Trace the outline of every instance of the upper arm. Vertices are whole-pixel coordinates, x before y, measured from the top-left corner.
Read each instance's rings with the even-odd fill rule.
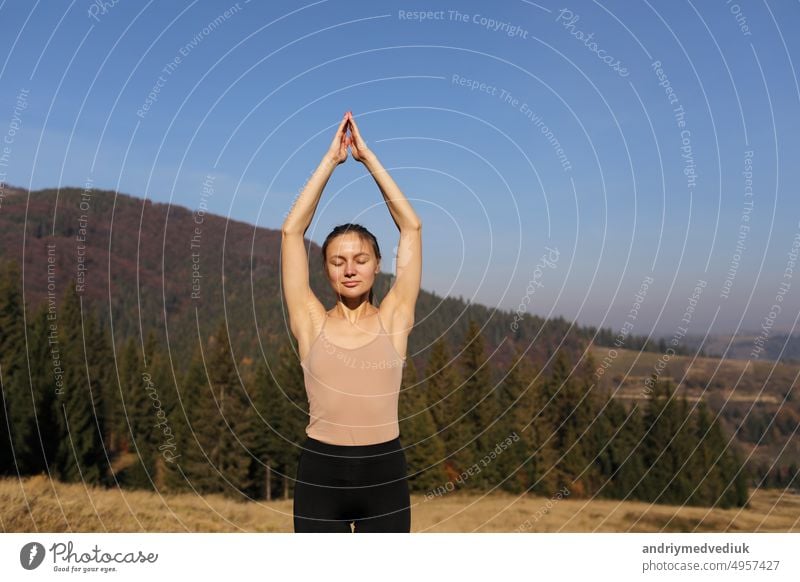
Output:
[[[396,280],[384,299],[383,303],[387,303],[393,313],[401,317],[409,328],[413,325],[415,307],[421,283],[422,261],[421,226],[417,228],[401,228],[396,260]]]
[[[284,295],[290,322],[290,329],[300,344],[307,345],[314,332],[314,321],[325,312],[325,308],[314,294],[310,287],[309,280],[308,259],[303,234],[283,232],[281,250],[281,273]]]

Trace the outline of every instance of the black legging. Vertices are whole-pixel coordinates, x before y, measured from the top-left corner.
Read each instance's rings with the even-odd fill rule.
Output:
[[[407,478],[406,458],[398,437],[390,441],[369,445],[342,446],[330,444],[307,437],[299,458],[294,496],[294,532],[351,532],[350,522],[354,522],[354,532],[410,532],[410,499]]]

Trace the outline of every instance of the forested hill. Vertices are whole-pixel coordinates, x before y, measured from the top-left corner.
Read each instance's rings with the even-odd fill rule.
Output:
[[[279,280],[280,233],[223,218],[104,191],[69,189],[26,192],[5,188],[0,211],[3,268],[0,277],[0,363],[4,406],[0,412],[0,459],[0,475],[50,473],[62,480],[262,497],[291,493],[297,460],[296,450],[308,418],[302,371],[290,342],[282,307]],[[399,415],[415,491],[438,492],[449,485],[486,490],[497,485],[514,492],[535,491],[551,496],[566,489],[572,497],[595,496],[726,507],[746,505],[749,485],[790,486],[797,473],[794,456],[783,460],[775,476],[773,459],[759,471],[747,470],[742,449],[725,430],[747,430],[753,444],[777,447],[795,422],[795,416],[782,417],[778,432],[764,444],[766,414],[722,419],[706,405],[704,388],[694,404],[688,398],[695,387],[682,382],[680,395],[668,376],[645,385],[619,366],[624,358],[583,349],[594,334],[558,318],[546,321],[526,314],[516,327],[514,314],[421,292],[404,375]],[[323,279],[319,248],[310,244],[312,286],[325,304],[332,304],[331,290]],[[383,276],[375,289],[378,302],[385,295],[390,280]],[[631,383],[623,395],[607,389],[624,381]]]
[[[280,233],[222,217],[107,191],[72,188],[26,191],[7,187],[0,211],[0,261],[14,259],[21,265],[24,257],[24,297],[29,310],[44,303],[50,291],[59,300],[73,280],[85,305],[97,312],[104,326],[113,325],[114,344],[121,345],[126,338],[154,331],[177,359],[189,358],[200,337],[209,338],[221,320],[226,319],[238,362],[246,364],[260,357],[261,344],[267,353],[289,338],[279,281]],[[469,317],[484,325],[482,332],[492,353],[499,348],[492,361],[500,365],[509,362],[514,344],[526,349],[535,337],[534,348],[528,352],[532,362],[542,364],[557,344],[576,354],[592,330],[573,326],[561,318],[546,321],[528,314],[512,329],[515,315],[422,291],[418,300],[415,330],[410,339],[409,354],[413,358],[444,333],[453,347],[465,338]],[[319,245],[310,242],[311,285],[324,304],[331,306],[334,301],[331,289],[323,277]],[[380,301],[392,281],[383,273],[376,284],[376,302]]]

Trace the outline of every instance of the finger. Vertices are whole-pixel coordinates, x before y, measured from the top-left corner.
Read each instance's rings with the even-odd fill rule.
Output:
[[[354,118],[352,116],[350,119],[350,124],[351,130],[355,137],[357,141],[362,141],[362,138],[359,130]]]
[[[337,135],[343,131],[348,123],[348,116],[349,115],[345,114],[338,127],[337,131]]]

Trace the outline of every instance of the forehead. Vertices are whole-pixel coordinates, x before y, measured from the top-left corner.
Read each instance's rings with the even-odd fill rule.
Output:
[[[345,256],[353,256],[361,254],[370,255],[372,254],[371,244],[364,240],[358,235],[353,233],[339,235],[330,241],[327,251],[328,256],[331,257],[338,255]]]

